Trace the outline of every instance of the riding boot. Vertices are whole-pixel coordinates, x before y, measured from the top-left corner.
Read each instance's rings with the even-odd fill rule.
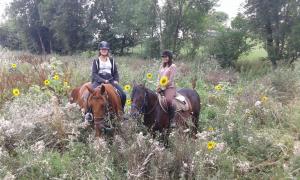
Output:
[[[87,107],[87,109],[85,113],[84,120],[85,121],[89,122],[90,124],[93,120],[92,108],[91,107]],[[90,95],[89,93],[86,100],[87,102],[88,100],[88,99]]]
[[[176,127],[175,116],[175,111],[176,109],[173,105],[169,107],[169,113],[168,111],[169,114],[170,128],[175,128]]]

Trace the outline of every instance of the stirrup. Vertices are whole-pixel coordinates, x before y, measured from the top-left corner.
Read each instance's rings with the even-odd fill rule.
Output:
[[[86,113],[85,116],[85,120],[91,123],[93,121],[93,117],[92,113]]]
[[[170,120],[169,124],[170,123],[169,127],[172,128],[176,128],[176,123],[174,119],[172,120]]]

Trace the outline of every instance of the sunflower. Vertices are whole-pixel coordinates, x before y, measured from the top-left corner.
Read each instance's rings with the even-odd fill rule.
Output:
[[[124,90],[128,92],[131,88],[131,86],[129,85],[125,85],[124,88]]]
[[[50,82],[47,78],[45,81],[44,79],[44,85],[46,85],[46,86],[50,84]]]
[[[54,75],[53,79],[55,80],[59,80],[59,75],[57,74],[55,75]]]
[[[129,100],[126,100],[126,104],[129,106],[130,106],[132,102],[131,99],[127,99]]]
[[[64,81],[64,86],[68,86],[68,82],[66,81]]]
[[[20,93],[19,89],[15,88],[12,90],[13,95],[16,97],[20,95]]]
[[[261,100],[262,102],[266,102],[268,99],[268,97],[267,96],[263,96],[262,98],[261,96]]]
[[[224,88],[220,85],[216,85],[218,86],[215,86],[215,90],[218,91],[220,91]]]
[[[214,149],[216,146],[216,142],[212,141],[209,141],[207,144],[207,149],[210,150]]]
[[[147,73],[146,76],[149,80],[151,80],[153,76],[151,73]]]
[[[11,65],[11,66],[14,70],[17,66],[15,63]]]
[[[163,87],[165,87],[168,83],[169,81],[167,76],[162,76],[160,79],[159,84]]]

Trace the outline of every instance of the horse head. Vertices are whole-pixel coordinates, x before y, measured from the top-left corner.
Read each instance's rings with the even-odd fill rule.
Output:
[[[133,118],[137,118],[145,112],[145,108],[147,104],[147,91],[146,87],[142,84],[134,84],[133,89],[131,95],[131,105],[130,114]]]
[[[105,86],[100,86],[94,89],[88,86],[86,87],[90,93],[90,95],[87,102],[88,102],[88,108],[89,106],[92,110],[94,117],[95,124],[105,118],[105,117],[107,110],[106,111],[108,104],[107,95],[106,93]]]

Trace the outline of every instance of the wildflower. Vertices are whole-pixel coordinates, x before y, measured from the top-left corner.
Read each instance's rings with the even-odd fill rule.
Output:
[[[149,80],[151,80],[153,76],[151,73],[147,73],[147,75],[146,75]]]
[[[124,88],[124,90],[128,92],[131,88],[131,86],[129,85],[125,85]]]
[[[50,84],[50,82],[47,78],[45,81],[44,79],[44,85],[46,85],[46,86]]]
[[[222,143],[218,143],[216,146],[216,150],[220,152],[222,152],[225,148],[226,145],[223,141]]]
[[[66,81],[64,81],[64,86],[68,87],[66,86],[68,86],[68,82]]]
[[[59,80],[59,75],[57,74],[55,75],[54,75],[53,79],[55,80]]]
[[[256,107],[259,107],[261,105],[261,101],[256,101],[255,104]]]
[[[126,100],[126,104],[129,106],[130,106],[132,102],[131,103],[131,99],[127,99],[129,100]]]
[[[163,76],[160,78],[160,82],[159,82],[161,86],[165,87],[168,83],[168,81],[169,81],[167,76]]]
[[[13,94],[13,95],[17,97],[18,95],[19,97],[20,93],[19,89],[15,88],[15,90],[14,88],[12,92]]]
[[[218,91],[220,91],[224,88],[220,85],[216,85],[218,86],[215,86],[215,90]]]
[[[261,102],[263,102],[263,103],[267,101],[268,99],[268,97],[264,96],[261,97]]]
[[[214,131],[214,128],[210,127],[209,126],[208,131]]]
[[[14,70],[17,66],[14,62],[11,66]]]
[[[207,149],[210,150],[214,149],[216,146],[216,142],[212,141],[209,141],[207,144]]]

